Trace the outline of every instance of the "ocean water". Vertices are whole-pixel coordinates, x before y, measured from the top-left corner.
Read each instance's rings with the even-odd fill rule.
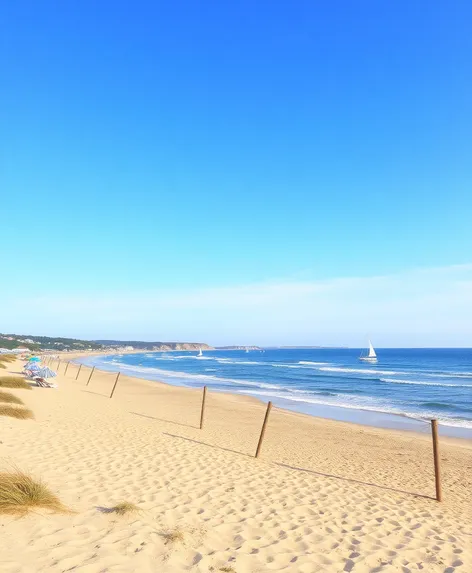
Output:
[[[194,352],[177,352],[98,356],[85,358],[81,362],[104,370],[121,371],[125,374],[187,387],[201,387],[205,385],[211,390],[250,395],[284,408],[323,417],[374,425],[428,431],[428,426],[424,422],[437,417],[445,434],[472,438],[472,349],[379,349],[377,364],[362,363],[357,359],[361,351],[354,349],[267,349],[263,351],[205,351],[201,358]]]

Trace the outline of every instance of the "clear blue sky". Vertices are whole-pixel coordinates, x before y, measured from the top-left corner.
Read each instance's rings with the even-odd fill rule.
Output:
[[[255,309],[213,305],[209,299],[202,316],[216,316],[197,330],[194,323],[201,318],[193,305],[179,321],[171,312],[151,314],[132,306],[130,300],[184,293],[186,302],[215,291],[237,297],[240,290],[268,284],[317,284],[324,281],[408,274],[412,271],[472,262],[472,33],[472,4],[467,1],[248,1],[187,1],[165,2],[7,0],[0,5],[0,119],[0,167],[2,270],[10,277],[0,285],[0,295],[6,308],[0,330],[83,336],[129,336],[185,339],[194,336],[216,343],[232,341],[231,324],[246,313],[247,332],[234,329],[235,342],[323,343],[323,327],[298,323],[292,334],[278,301],[269,313],[280,313],[279,330],[250,322]],[[325,317],[333,327],[332,342],[356,342],[341,316]],[[392,344],[412,325],[404,322],[387,328],[383,343]],[[116,323],[111,319],[121,308],[125,297],[130,311]],[[100,301],[115,301],[116,308],[107,315]],[[376,324],[359,324],[359,337]],[[308,306],[320,303],[315,295],[303,302]],[[470,344],[472,332],[463,332],[464,344]],[[48,310],[47,325],[37,309]],[[50,301],[63,300],[60,310]],[[391,304],[384,292],[384,309]],[[437,344],[453,342],[445,336]]]

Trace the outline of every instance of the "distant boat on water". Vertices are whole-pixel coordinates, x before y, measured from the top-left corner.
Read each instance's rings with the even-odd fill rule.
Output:
[[[359,360],[367,362],[374,363],[378,361],[376,353],[374,348],[370,340],[368,342],[368,354],[366,355],[361,354],[359,358]]]
[[[201,347],[199,350],[198,356],[203,356],[203,353]]]

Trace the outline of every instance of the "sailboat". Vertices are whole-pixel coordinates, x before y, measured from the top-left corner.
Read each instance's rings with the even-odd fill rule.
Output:
[[[374,348],[370,340],[368,340],[368,346],[369,348],[367,356],[362,355],[359,357],[359,361],[360,360],[373,363],[378,361],[377,356]]]
[[[203,356],[202,350],[200,347],[198,356]]]

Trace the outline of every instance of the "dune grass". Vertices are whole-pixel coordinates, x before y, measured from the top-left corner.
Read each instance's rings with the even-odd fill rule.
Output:
[[[13,404],[24,405],[23,401],[19,398],[10,393],[6,392],[0,391],[0,402]]]
[[[27,383],[24,379],[16,376],[0,376],[0,388],[14,388],[27,389],[31,390],[31,385]]]
[[[1,368],[5,369],[7,364],[14,361],[15,359],[15,357],[11,355],[8,355],[0,354],[0,368]]]
[[[219,571],[221,572],[230,573],[236,573],[236,571],[233,567],[229,566],[222,566],[224,567],[220,567]]]
[[[34,415],[32,411],[28,409],[24,408],[18,408],[14,406],[8,405],[0,404],[0,416],[7,416],[18,419],[34,419]]]
[[[166,545],[168,544],[183,543],[184,541],[184,533],[181,529],[177,528],[176,528],[162,534],[162,536]]]
[[[69,511],[62,503],[47,487],[41,480],[35,480],[29,475],[17,470],[11,473],[0,473],[0,514],[7,514],[24,515],[33,510],[42,508],[50,511],[63,513]]]
[[[142,511],[137,505],[131,502],[123,501],[112,507],[107,511],[110,513],[115,513],[119,515],[126,515]]]

